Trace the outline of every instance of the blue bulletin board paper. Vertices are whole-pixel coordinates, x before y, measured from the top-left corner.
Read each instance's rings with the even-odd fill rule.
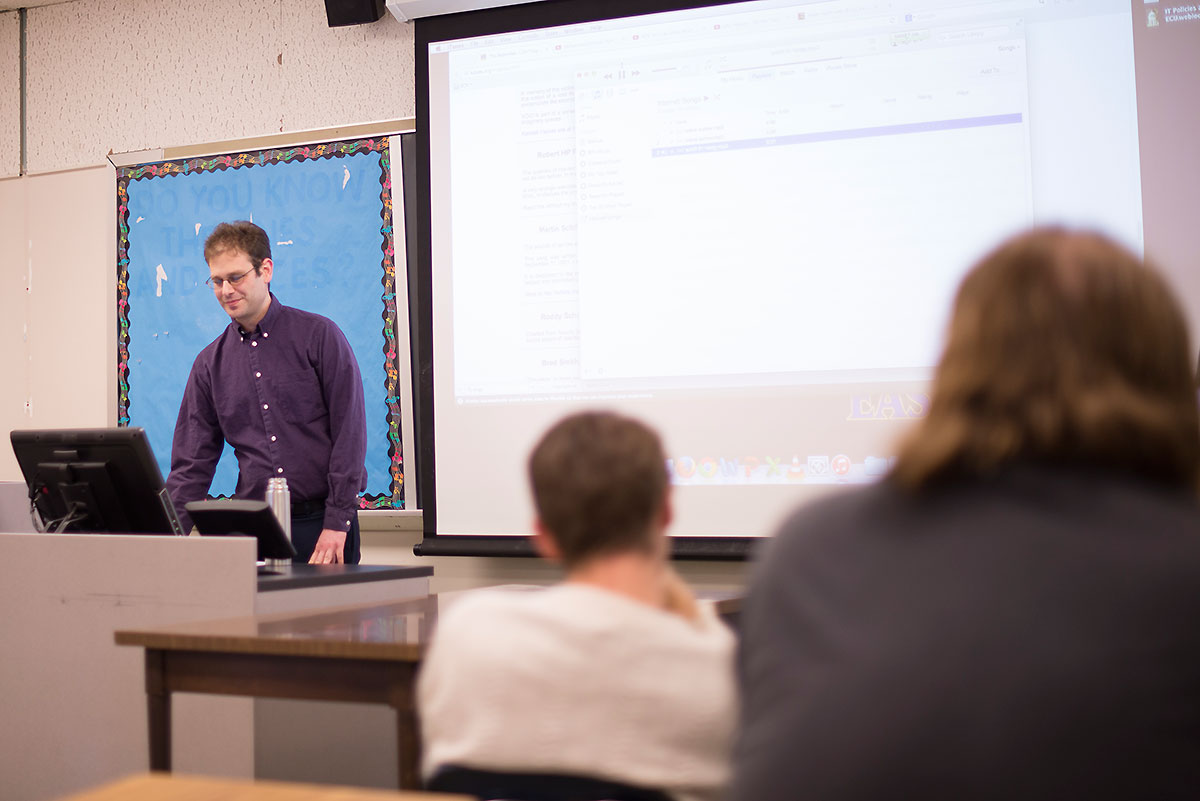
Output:
[[[268,232],[275,266],[271,289],[281,303],[325,315],[340,326],[358,359],[367,411],[367,489],[359,504],[365,508],[402,508],[403,494],[397,379],[395,273],[392,231],[390,157],[386,138],[271,150],[121,168],[118,172],[119,249],[118,253],[119,424],[145,427],[164,476],[169,472],[172,435],[184,389],[195,356],[231,323],[205,282],[209,273],[203,254],[204,240],[219,222],[247,219]],[[227,444],[209,494],[232,495],[236,482],[237,464]]]

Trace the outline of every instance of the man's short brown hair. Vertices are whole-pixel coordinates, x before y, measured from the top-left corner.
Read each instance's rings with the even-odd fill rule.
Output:
[[[530,455],[528,466],[535,507],[540,520],[559,546],[564,564],[570,568],[598,555],[635,550],[651,552],[656,546],[657,525],[665,503],[668,486],[665,457],[659,436],[644,423],[609,412],[588,412],[567,416],[545,433]]]
[[[986,256],[964,279],[957,294],[945,349],[936,372],[929,413],[902,445],[892,477],[912,490],[948,476],[985,473],[1014,460],[1085,463],[1119,469],[1195,490],[1200,484],[1200,423],[1187,328],[1181,308],[1162,278],[1128,250],[1099,234],[1044,227],[1016,237]]]
[[[271,258],[270,240],[263,228],[249,221],[220,222],[205,241],[204,256],[207,263],[216,254],[231,250],[245,252],[256,272],[260,270],[263,260]]]

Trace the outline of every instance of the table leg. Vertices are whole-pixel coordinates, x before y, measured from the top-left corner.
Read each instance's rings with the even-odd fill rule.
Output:
[[[421,790],[420,763],[420,745],[421,741],[418,716],[415,701],[415,690],[416,668],[412,663],[396,666],[390,680],[389,703],[396,713],[398,756],[398,785],[401,790]]]
[[[146,648],[145,658],[150,770],[168,772],[171,768],[171,706],[170,691],[166,689],[165,673],[165,654],[162,650]]]
[[[403,790],[421,790],[421,783],[419,769],[419,734],[416,714],[411,711],[397,709],[398,765],[399,788]]]

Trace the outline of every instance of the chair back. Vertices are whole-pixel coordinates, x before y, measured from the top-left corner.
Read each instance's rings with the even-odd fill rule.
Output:
[[[430,791],[471,795],[484,801],[671,801],[671,797],[662,791],[596,778],[566,774],[522,773],[479,770],[457,766],[444,766],[427,782],[426,789]]]

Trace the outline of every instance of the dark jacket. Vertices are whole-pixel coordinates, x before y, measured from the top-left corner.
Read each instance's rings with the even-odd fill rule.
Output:
[[[1200,797],[1200,509],[1195,496],[1108,471],[1021,465],[984,480],[965,480],[914,496],[885,483],[811,504],[790,518],[757,566],[743,616],[739,666],[745,707],[735,763],[734,801],[1045,799],[1155,799]]]

